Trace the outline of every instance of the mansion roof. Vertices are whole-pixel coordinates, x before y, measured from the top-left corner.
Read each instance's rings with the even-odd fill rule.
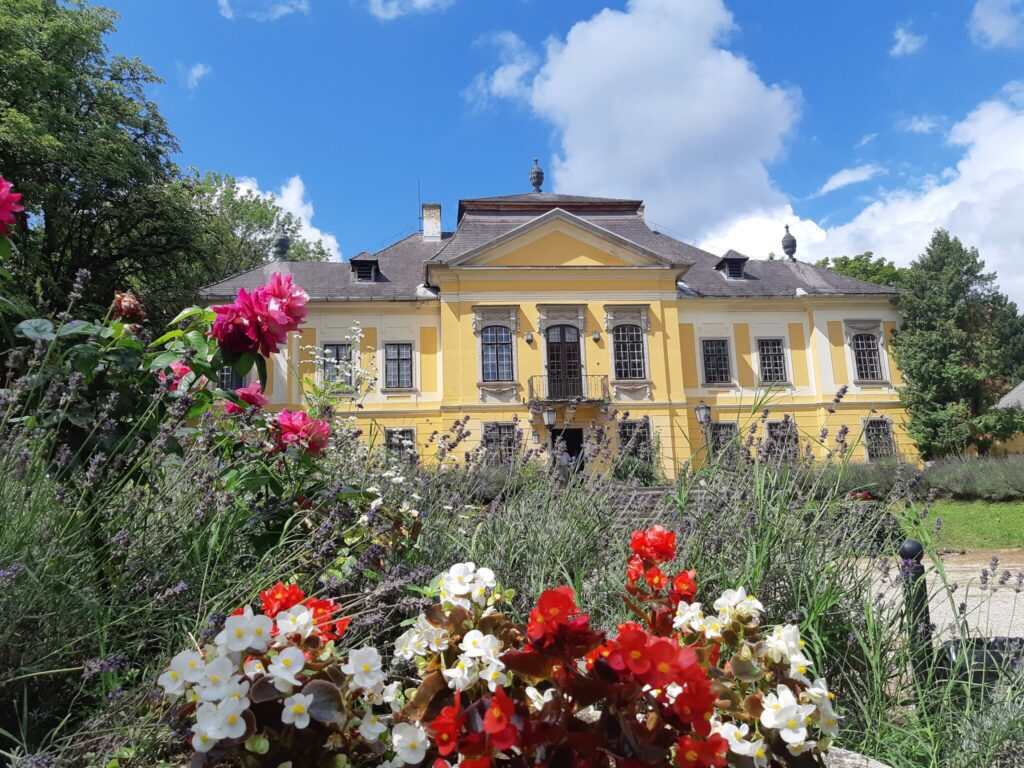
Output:
[[[535,191],[527,194],[460,200],[456,232],[442,232],[439,238],[428,239],[419,231],[373,254],[361,253],[347,262],[306,262],[281,259],[237,274],[201,290],[204,300],[231,298],[242,288],[250,290],[266,282],[274,271],[291,274],[314,300],[367,301],[408,301],[434,298],[437,292],[424,285],[428,266],[443,266],[535,222],[539,218],[559,210],[592,231],[605,234],[615,242],[623,242],[679,268],[678,290],[681,298],[831,296],[884,296],[897,294],[897,289],[870,283],[794,260],[745,260],[742,279],[729,278],[718,268],[723,258],[652,229],[644,219],[642,201],[553,194]],[[361,261],[377,262],[373,280],[358,280],[352,265]],[[731,251],[725,257],[742,259],[744,255]]]

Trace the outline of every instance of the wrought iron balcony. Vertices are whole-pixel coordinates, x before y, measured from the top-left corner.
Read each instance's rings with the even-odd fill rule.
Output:
[[[606,375],[584,375],[577,377],[566,377],[543,375],[533,375],[528,382],[528,390],[529,400],[540,402],[548,401],[552,402],[559,401],[602,402],[611,400],[608,379]]]

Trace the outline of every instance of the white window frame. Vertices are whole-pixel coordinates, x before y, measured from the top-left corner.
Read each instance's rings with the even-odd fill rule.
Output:
[[[409,426],[407,427],[385,427],[384,432],[384,449],[396,453],[400,452],[394,451],[391,446],[391,438],[394,432],[412,432],[412,447],[410,450],[410,458],[414,457],[419,458],[418,439],[417,431],[415,426]]]
[[[887,345],[885,337],[883,321],[875,319],[868,320],[843,320],[845,351],[848,369],[849,382],[855,386],[876,387],[891,386],[891,371]],[[855,352],[853,346],[853,338],[861,334],[867,334],[874,335],[876,339],[881,379],[861,379],[858,375]],[[837,386],[845,383],[836,381]]]
[[[322,356],[321,364],[319,373],[321,382],[334,384],[339,383],[345,386],[354,387],[358,380],[356,368],[354,361],[357,354],[356,345],[351,341],[330,341],[322,343],[320,348]],[[327,377],[327,363],[326,348],[330,346],[348,346],[349,350],[347,363],[348,367],[347,376],[340,375],[332,381]]]
[[[483,397],[484,392],[509,397],[519,386],[518,340],[519,328],[518,315],[519,307],[515,305],[479,305],[473,307],[473,316],[472,327],[477,340],[477,385]],[[510,380],[485,381],[483,370],[483,329],[490,326],[498,326],[508,328],[511,338],[512,376]]]
[[[418,346],[410,339],[388,339],[381,346],[381,366],[380,389],[383,394],[413,392],[418,390],[419,365],[418,360]],[[407,387],[398,386],[394,387],[387,386],[387,349],[388,345],[408,345],[411,349],[410,357],[411,369],[411,386]]]
[[[880,461],[897,458],[899,454],[892,420],[884,416],[873,416],[862,419],[861,428],[862,426],[861,439],[864,446],[865,456],[868,463],[874,463]],[[867,429],[870,422],[882,422],[886,424],[888,429],[892,452],[887,456],[872,457],[868,447]]]
[[[772,440],[770,430],[772,426],[788,423],[795,438],[795,444],[792,456],[779,457],[778,454],[768,454],[773,458],[782,458],[786,460],[800,460],[801,443],[799,429],[794,418],[791,415],[789,419],[774,419],[770,420],[765,423],[765,440]]]
[[[607,336],[609,354],[610,372],[609,379],[611,384],[633,387],[652,383],[651,365],[649,347],[650,326],[648,309],[648,305],[605,305],[605,329]],[[644,377],[640,379],[619,379],[616,374],[616,362],[614,332],[618,326],[631,325],[640,327],[644,370]]]
[[[499,444],[498,452],[497,456],[488,452],[487,456],[491,459],[495,459],[501,463],[511,463],[517,456],[520,452],[522,445],[522,440],[516,440],[517,436],[516,432],[521,429],[521,425],[515,421],[490,421],[481,423],[481,435],[480,446],[487,450],[487,436],[488,429],[492,427],[499,430],[498,440]],[[500,445],[500,431],[502,427],[512,427],[512,445],[508,447],[509,453],[507,457],[501,454],[503,449]]]
[[[701,387],[709,389],[737,387],[737,368],[735,356],[735,346],[730,336],[701,336],[698,341],[698,351],[701,375]],[[731,378],[726,382],[709,382],[705,365],[704,341],[724,341],[727,345],[726,349],[730,368],[729,374]]]
[[[719,452],[715,445],[716,441],[715,434],[715,428],[721,426],[728,426],[733,429],[727,440],[731,441],[738,437],[740,432],[738,421],[728,420],[717,420],[708,423],[707,442],[708,452],[713,456],[717,455]]]
[[[623,420],[617,423],[616,436],[618,443],[618,455],[621,457],[627,456],[632,456],[642,461],[653,462],[654,452],[654,440],[653,427],[649,419],[640,418]],[[630,441],[628,439],[624,446],[622,438],[623,427],[627,424],[639,431],[646,431],[646,446],[648,453],[646,459],[633,452],[628,453],[624,450]]]
[[[754,338],[754,344],[753,355],[756,360],[756,368],[758,379],[760,383],[775,386],[792,386],[793,381],[792,370],[792,361],[787,337],[784,335],[762,335]],[[760,341],[779,341],[782,345],[782,349],[785,378],[780,381],[774,381],[768,382],[763,379],[760,352]]]

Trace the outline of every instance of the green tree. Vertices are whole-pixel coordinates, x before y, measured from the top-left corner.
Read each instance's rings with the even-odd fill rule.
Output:
[[[1024,376],[1024,319],[1018,315],[1017,306],[996,288],[994,274],[987,272],[976,248],[967,247],[942,229],[936,231],[925,251],[901,276],[899,285],[903,290],[897,302],[905,325],[896,333],[892,350],[906,382],[899,395],[909,414],[908,429],[925,458],[964,453],[971,445],[983,454],[996,440],[1003,440],[1024,429],[1024,413],[991,409],[998,399]]]
[[[84,304],[97,312],[107,305],[115,289],[129,287],[147,296],[150,314],[167,316],[193,299],[199,286],[258,263],[277,228],[293,234],[294,258],[325,258],[322,248],[298,239],[298,223],[271,202],[237,192],[229,177],[182,174],[171,158],[179,147],[156,105],[145,92],[161,80],[141,61],[110,54],[104,39],[114,28],[117,15],[79,0],[0,0],[0,173],[24,194],[26,213],[16,234],[20,254],[12,266],[18,278],[53,308],[62,306],[80,268],[92,273]]]
[[[831,259],[827,257],[816,262],[816,266],[832,270],[841,274],[869,282],[891,286],[899,286],[902,276],[907,271],[882,257],[873,258],[873,252],[869,251],[853,256],[839,256]]]

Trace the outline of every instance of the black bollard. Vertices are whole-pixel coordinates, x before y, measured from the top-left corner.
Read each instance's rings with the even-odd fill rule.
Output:
[[[927,584],[924,578],[925,569],[923,563],[924,548],[921,543],[915,540],[905,540],[900,547],[899,554],[901,560],[900,571],[903,583],[906,623],[910,650],[914,672],[920,681],[924,684],[932,659],[932,633],[928,600]]]

